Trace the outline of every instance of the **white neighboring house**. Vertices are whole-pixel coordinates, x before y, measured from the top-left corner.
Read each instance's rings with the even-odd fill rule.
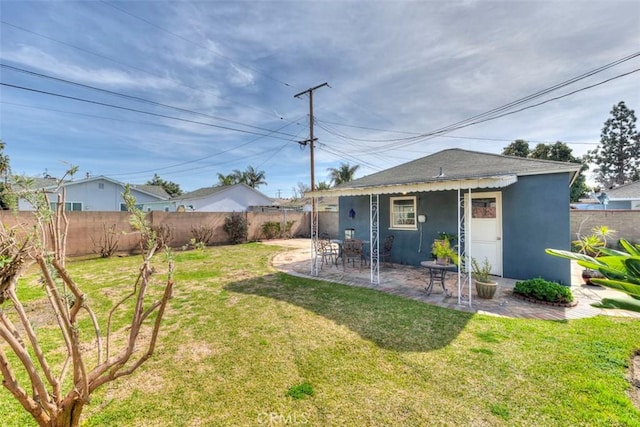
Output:
[[[640,180],[605,190],[596,194],[592,193],[590,199],[581,199],[581,203],[572,204],[572,208],[587,210],[640,210]]]
[[[103,176],[96,176],[78,180],[64,181],[60,188],[65,188],[65,211],[126,211],[123,198],[124,189],[126,184]],[[137,207],[144,211],[158,210],[167,211],[174,210],[169,196],[161,186],[143,185],[131,185],[131,194],[135,197]],[[55,179],[39,180],[35,179],[33,189],[44,190],[48,193],[49,199],[52,204],[56,202],[58,185]],[[33,211],[34,207],[27,201],[21,198],[18,202],[18,211]]]
[[[257,206],[272,206],[274,201],[257,190],[245,184],[241,183],[232,185],[208,187],[199,189],[185,194],[172,199],[178,211],[215,212],[236,212],[247,211],[250,207]]]
[[[609,200],[607,208],[610,209],[621,209],[640,210],[640,181],[630,183],[605,191]]]

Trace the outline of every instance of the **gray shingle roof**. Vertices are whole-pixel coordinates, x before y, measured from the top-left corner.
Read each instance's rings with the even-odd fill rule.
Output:
[[[201,188],[184,194],[180,196],[176,197],[177,198],[184,199],[201,198],[230,189],[233,186],[224,186],[220,185],[222,186],[217,186]]]
[[[158,185],[148,185],[145,184],[141,185],[132,185],[132,187],[141,191],[155,195],[164,199],[169,199],[170,197],[169,195],[163,187]]]
[[[631,200],[635,200],[640,199],[640,181],[630,183],[609,190],[605,190],[605,192],[610,199]]]
[[[242,183],[237,184],[229,185],[220,185],[209,187],[201,188],[174,198],[174,200],[192,199],[201,198],[207,197],[214,194],[230,190],[237,187],[242,186],[247,188],[265,197],[268,197],[261,193],[256,189],[249,186],[249,185]]]
[[[456,149],[444,150],[431,155],[354,180],[336,187],[337,188],[356,188],[434,182],[452,180],[459,180],[508,175],[520,176],[553,173],[571,172],[576,173],[581,169],[579,164],[533,159]]]

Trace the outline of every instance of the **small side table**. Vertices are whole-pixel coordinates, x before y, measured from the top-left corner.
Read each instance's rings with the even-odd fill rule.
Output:
[[[432,293],[434,282],[440,282],[443,290],[446,297],[452,297],[451,293],[445,288],[446,273],[450,271],[456,271],[458,267],[454,264],[450,264],[446,265],[439,264],[434,261],[422,261],[420,264],[428,270],[429,278],[428,282],[425,287],[425,290],[428,296]]]

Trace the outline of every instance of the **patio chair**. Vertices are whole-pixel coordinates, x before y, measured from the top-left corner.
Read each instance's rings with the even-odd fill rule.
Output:
[[[341,258],[342,256],[343,270],[346,266],[350,260],[355,268],[357,260],[359,263],[359,269],[361,272],[364,259],[363,256],[363,242],[360,240],[345,240],[342,246],[342,251]]]
[[[380,251],[379,256],[380,261],[387,264],[392,267],[394,265],[388,260],[390,260],[394,239],[394,235],[389,235],[385,240],[384,244]]]
[[[321,270],[325,263],[337,264],[338,251],[336,247],[327,239],[319,239],[315,241],[316,261],[320,261],[321,265],[320,266]]]

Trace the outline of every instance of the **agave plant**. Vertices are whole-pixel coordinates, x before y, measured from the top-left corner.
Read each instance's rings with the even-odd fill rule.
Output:
[[[586,254],[554,249],[546,249],[545,253],[555,256],[576,260],[579,265],[585,268],[599,271],[605,278],[592,278],[591,281],[596,284],[624,292],[636,299],[640,300],[640,245],[634,245],[623,239],[619,242],[624,251],[616,250],[604,247],[599,248],[601,256],[595,258]]]

